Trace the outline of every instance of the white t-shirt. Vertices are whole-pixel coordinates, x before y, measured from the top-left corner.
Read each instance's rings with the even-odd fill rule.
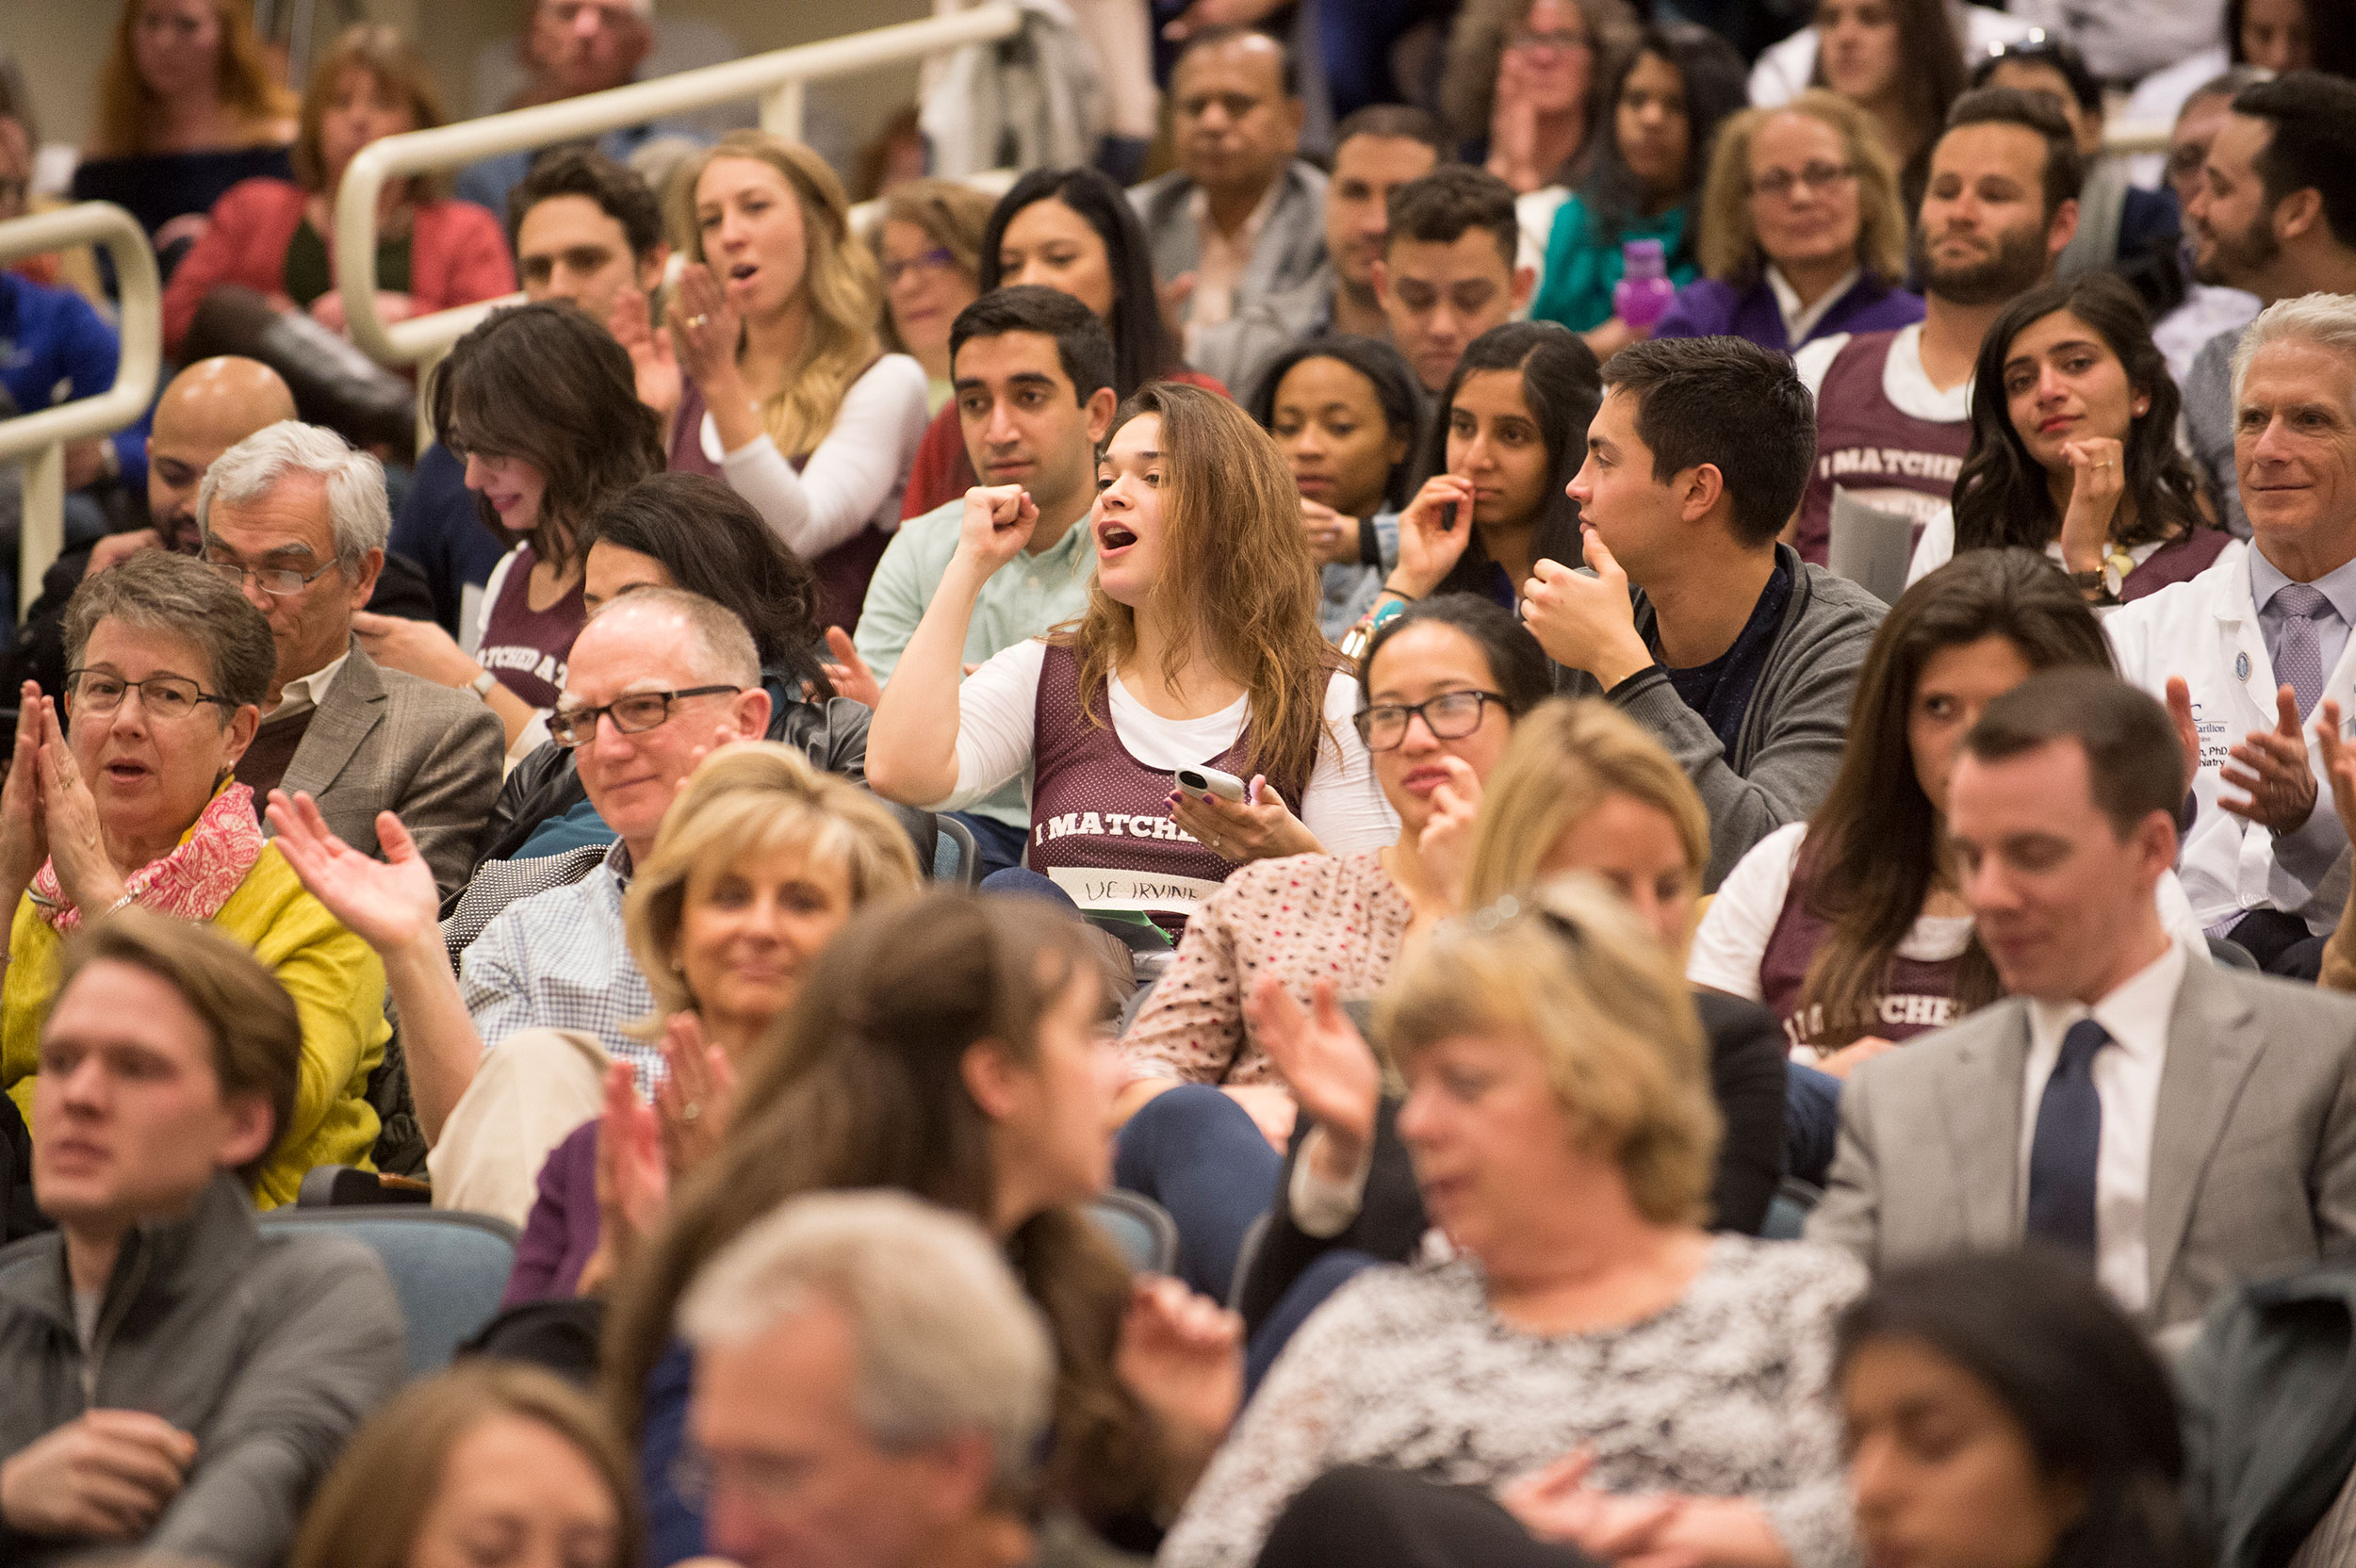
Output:
[[[1045,643],[1032,638],[1002,650],[981,665],[960,687],[957,787],[934,810],[958,810],[980,801],[1011,778],[1022,777],[1026,802],[1033,793],[1037,694],[1046,650]],[[1357,684],[1350,675],[1336,673],[1329,683],[1323,711],[1333,738],[1322,745],[1301,801],[1286,803],[1329,854],[1338,856],[1396,843],[1400,825],[1373,779],[1370,758],[1354,728]],[[1110,681],[1108,709],[1113,733],[1130,756],[1148,769],[1168,771],[1203,764],[1235,743],[1249,715],[1248,696],[1198,719],[1173,720],[1154,714],[1117,678]]]
[[[1922,324],[1918,322],[1899,330],[1894,335],[1886,357],[1881,387],[1887,400],[1903,414],[1923,421],[1960,424],[1969,418],[1972,380],[1969,377],[1953,388],[1941,389],[1930,382],[1922,365],[1921,349]],[[1821,394],[1824,379],[1833,360],[1855,334],[1835,334],[1805,345],[1793,354],[1794,369],[1814,399]]]
[[[1728,874],[1708,906],[1688,954],[1688,982],[1754,1002],[1763,1001],[1760,972],[1771,937],[1785,906],[1808,825],[1795,822],[1775,830],[1754,845]],[[1950,961],[1964,953],[1973,927],[1972,916],[1920,916],[1900,943],[1895,956],[1928,963]],[[2153,898],[2164,928],[2195,954],[2207,957],[2206,940],[2174,872],[2164,873]],[[1818,1054],[1807,1047],[1793,1051],[1794,1058],[1812,1063]]]
[[[926,376],[920,363],[907,354],[887,353],[876,360],[848,389],[832,426],[797,473],[766,433],[734,451],[722,453],[715,424],[707,413],[698,434],[705,455],[719,464],[728,485],[754,506],[786,544],[808,560],[849,540],[871,522],[887,531],[895,530],[908,476],[928,422]]]

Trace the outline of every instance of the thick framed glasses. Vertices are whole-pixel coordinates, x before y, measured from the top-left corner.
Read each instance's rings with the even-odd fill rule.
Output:
[[[79,714],[102,716],[117,711],[128,692],[138,691],[142,710],[152,718],[170,720],[186,717],[202,704],[216,704],[234,712],[237,705],[223,697],[204,692],[194,680],[173,676],[152,677],[140,681],[128,681],[114,674],[77,668],[66,673],[65,689],[69,716]]]
[[[1813,161],[1798,170],[1773,169],[1751,178],[1747,185],[1751,194],[1768,196],[1780,200],[1789,198],[1794,190],[1803,187],[1812,190],[1824,190],[1858,176],[1856,165]]]
[[[956,257],[947,247],[936,247],[912,257],[883,262],[880,270],[887,287],[895,286],[903,277],[915,272],[929,272],[949,270],[956,265]]]
[[[1363,742],[1371,752],[1389,751],[1404,743],[1411,719],[1420,716],[1434,738],[1444,740],[1463,738],[1475,732],[1482,722],[1487,702],[1504,703],[1502,694],[1482,691],[1447,692],[1415,705],[1375,705],[1355,714],[1355,724]]]
[[[599,717],[610,717],[617,730],[628,735],[655,729],[667,720],[673,702],[701,695],[740,693],[744,688],[728,684],[714,684],[670,692],[630,694],[607,705],[557,710],[547,721],[550,736],[561,747],[573,748],[586,743],[595,736]]]
[[[340,564],[340,561],[333,560],[308,574],[290,568],[254,568],[206,558],[201,564],[241,587],[247,581],[255,582],[264,592],[275,596],[291,596],[302,593],[305,587]]]

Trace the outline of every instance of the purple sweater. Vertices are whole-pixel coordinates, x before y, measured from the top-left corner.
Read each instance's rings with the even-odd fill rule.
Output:
[[[547,1158],[537,1181],[538,1195],[517,1245],[514,1266],[500,1304],[503,1309],[532,1302],[577,1295],[581,1273],[597,1245],[601,1226],[595,1182],[599,1122],[594,1118],[564,1137]]]
[[[1701,278],[1680,290],[1654,330],[1653,336],[1663,339],[1733,335],[1766,349],[1789,353],[1800,346],[1790,342],[1772,287],[1763,275],[1745,290],[1716,279]],[[1864,273],[1818,320],[1804,342],[1838,334],[1894,330],[1922,320],[1925,307],[1921,298]]]

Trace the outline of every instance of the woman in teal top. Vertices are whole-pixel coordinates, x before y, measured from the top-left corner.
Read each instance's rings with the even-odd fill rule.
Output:
[[[1557,321],[1583,335],[1601,359],[1646,335],[1615,318],[1612,292],[1623,274],[1622,246],[1629,240],[1657,239],[1662,244],[1670,280],[1681,287],[1697,274],[1690,219],[1717,125],[1746,104],[1746,72],[1740,56],[1715,33],[1689,24],[1648,26],[1611,83],[1612,115],[1589,177],[1558,211],[1548,238],[1543,278],[1531,308],[1531,318]]]

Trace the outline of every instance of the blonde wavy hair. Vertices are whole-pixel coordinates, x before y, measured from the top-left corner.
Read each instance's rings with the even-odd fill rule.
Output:
[[[1710,855],[1708,813],[1683,769],[1640,724],[1603,699],[1556,697],[1518,718],[1499,760],[1484,783],[1468,859],[1465,906],[1476,908],[1537,883],[1540,869],[1566,830],[1614,793],[1625,793],[1667,814],[1674,823],[1696,888]]]
[[[709,876],[744,859],[795,848],[811,859],[847,865],[854,910],[875,901],[915,892],[922,879],[908,834],[881,801],[847,779],[817,771],[796,748],[772,742],[746,742],[721,748],[696,768],[665,816],[646,863],[633,876],[624,905],[625,934],[634,959],[653,993],[658,1014],[639,1029],[651,1038],[668,1015],[698,1005],[678,963],[678,939],[690,886],[700,876]]]
[[[1440,1041],[1469,1035],[1519,1037],[1534,1048],[1576,1141],[1619,1166],[1637,1211],[1656,1225],[1705,1224],[1722,1121],[1710,1089],[1706,1038],[1679,964],[1618,896],[1594,876],[1573,875],[1489,903],[1442,925],[1408,951],[1376,1007],[1376,1031],[1393,1061],[1403,1068]]]
[[[796,197],[804,226],[808,257],[801,286],[810,304],[810,325],[799,361],[788,370],[782,390],[761,403],[762,423],[782,454],[790,458],[808,456],[830,431],[849,388],[881,352],[877,332],[883,300],[880,269],[874,253],[850,234],[848,203],[842,182],[824,159],[807,148],[756,130],[734,131],[681,166],[669,181],[668,215],[676,246],[690,263],[706,262],[696,213],[696,185],[712,161],[732,157],[761,161],[777,172]]]
[[[1162,674],[1174,678],[1186,658],[1199,657],[1247,688],[1251,771],[1266,774],[1295,811],[1322,743],[1334,742],[1322,715],[1327,685],[1344,662],[1317,626],[1318,579],[1300,522],[1300,491],[1273,439],[1227,397],[1180,383],[1153,382],[1138,389],[1123,407],[1113,430],[1142,415],[1159,417],[1166,569],[1151,592],[1174,625],[1186,627],[1192,635],[1172,641]],[[1095,582],[1083,615],[1047,639],[1075,647],[1084,712],[1091,725],[1109,725],[1104,694],[1112,677],[1137,650],[1136,613]]]
[[[164,122],[160,101],[139,74],[132,36],[146,0],[123,0],[98,85],[93,131],[86,155],[95,157],[137,155],[152,151],[155,136]],[[220,102],[237,110],[250,130],[262,131],[297,114],[297,97],[279,81],[278,72],[255,30],[249,0],[210,0],[220,32],[215,91]],[[256,134],[252,144],[260,145],[268,139]]]
[[[1760,278],[1765,264],[1749,206],[1749,147],[1760,128],[1775,117],[1791,112],[1813,119],[1833,130],[1842,142],[1844,161],[1857,172],[1860,224],[1856,254],[1858,267],[1888,284],[1906,278],[1908,229],[1895,164],[1886,148],[1878,126],[1862,108],[1826,89],[1810,87],[1785,104],[1747,109],[1724,122],[1717,135],[1702,196],[1697,253],[1705,272],[1712,278],[1745,287]]]

